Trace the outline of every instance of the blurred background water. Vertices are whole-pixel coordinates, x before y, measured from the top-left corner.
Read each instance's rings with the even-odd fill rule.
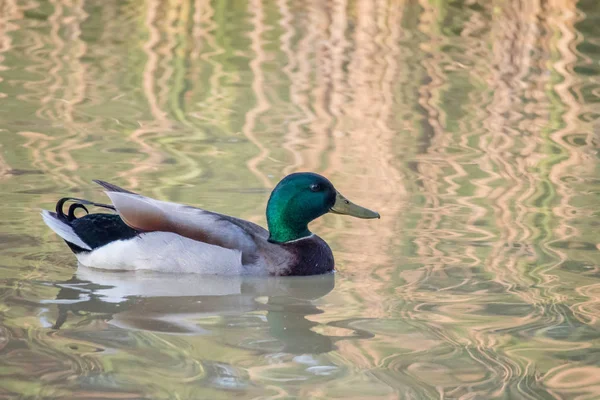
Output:
[[[488,399],[600,399],[600,9],[596,0],[307,0],[206,1],[202,0],[0,0],[0,398],[216,399],[221,398]],[[156,198],[187,203],[263,223],[268,193],[281,177],[294,171],[313,171],[327,175],[344,195],[382,214],[376,222],[327,215],[311,227],[330,243],[336,257],[338,273],[321,277],[253,280],[118,274],[79,268],[65,244],[43,224],[38,211],[66,195],[107,201],[92,179],[103,179]]]

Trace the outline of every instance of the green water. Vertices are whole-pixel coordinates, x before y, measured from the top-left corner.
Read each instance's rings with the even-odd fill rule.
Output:
[[[600,399],[600,10],[595,0],[516,1],[272,0],[233,1],[0,0],[0,398],[44,399],[131,398],[180,399],[332,399]],[[119,274],[81,268],[64,243],[41,222],[39,209],[52,209],[57,199],[66,195],[108,201],[91,179],[103,179],[155,198],[191,204],[265,224],[264,209],[271,189],[287,172],[312,171],[326,175],[347,198],[381,213],[382,219],[370,222],[330,214],[312,224],[311,229],[329,242],[336,256],[336,275],[305,278],[255,279]]]

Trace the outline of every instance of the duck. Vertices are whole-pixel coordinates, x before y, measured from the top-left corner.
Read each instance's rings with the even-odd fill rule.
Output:
[[[63,197],[57,203],[54,212],[42,210],[42,217],[47,226],[63,239],[74,254],[79,264],[85,267],[119,271],[136,271],[140,270],[170,273],[191,273],[217,275],[284,276],[318,275],[333,272],[335,266],[333,254],[327,242],[308,229],[310,222],[328,213],[346,215],[364,219],[381,218],[379,213],[353,203],[344,197],[327,178],[313,172],[299,172],[285,176],[271,192],[266,209],[267,229],[249,221],[187,205],[158,200],[138,194],[101,180],[93,181],[103,187],[111,205],[73,197]],[[88,208],[93,206],[109,211],[90,213]],[[86,211],[84,216],[75,216],[79,209]],[[71,203],[66,212],[64,206]]]

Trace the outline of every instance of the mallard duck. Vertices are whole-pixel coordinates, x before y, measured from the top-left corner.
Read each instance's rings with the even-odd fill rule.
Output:
[[[328,179],[315,173],[295,173],[285,177],[273,190],[268,201],[266,211],[268,231],[252,222],[186,205],[160,201],[137,194],[100,180],[94,181],[105,189],[113,205],[102,204],[70,197],[59,200],[55,212],[41,211],[45,223],[64,240],[75,254],[80,264],[89,267],[116,270],[148,270],[175,273],[197,273],[227,275],[313,275],[331,272],[334,267],[333,253],[326,242],[308,229],[308,223],[329,212],[367,219],[381,217],[378,213],[352,203],[339,193]],[[87,205],[113,210],[117,213],[88,213]],[[88,215],[77,218],[75,213],[79,209],[84,209]],[[73,201],[65,215],[63,208],[67,201]]]

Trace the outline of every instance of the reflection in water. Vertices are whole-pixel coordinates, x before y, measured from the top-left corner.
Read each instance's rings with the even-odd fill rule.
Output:
[[[234,391],[243,398],[594,398],[599,397],[600,246],[598,242],[600,171],[598,122],[600,13],[595,0],[489,1],[255,0],[244,3],[198,0],[143,1],[7,0],[0,2],[0,388],[0,397],[222,398]],[[284,174],[305,170],[327,174],[341,191],[383,214],[379,224],[328,216],[310,226],[333,246],[339,273],[314,280],[257,280],[112,274],[75,268],[72,257],[42,223],[37,210],[50,207],[62,193],[102,199],[91,179],[103,178],[162,199],[192,204],[262,223],[269,190]]]
[[[71,325],[90,324],[95,320],[102,320],[110,326],[129,332],[142,331],[155,334],[184,335],[191,338],[202,336],[224,340],[228,348],[250,351],[255,354],[287,354],[298,359],[309,373],[328,374],[339,368],[329,364],[323,365],[315,356],[336,350],[335,343],[344,340],[373,338],[372,333],[352,326],[352,320],[331,322],[325,325],[340,330],[348,330],[345,335],[318,333],[321,324],[310,320],[311,316],[323,313],[313,302],[330,293],[335,285],[335,274],[308,277],[270,278],[185,275],[181,276],[146,273],[119,273],[90,269],[80,266],[76,274],[67,281],[54,284],[60,289],[55,299],[41,301],[45,305],[55,304],[59,311],[51,329],[60,331]],[[206,379],[220,381],[215,386],[224,385],[245,388],[250,382],[232,366],[222,362],[217,366],[209,364],[203,366]],[[87,333],[87,343],[94,343],[98,351],[107,352],[106,347],[113,345],[107,337]],[[48,310],[38,316],[43,325],[53,317]],[[9,357],[7,364],[16,362]]]
[[[218,336],[218,330],[214,332],[197,321],[209,320],[213,317],[223,318],[223,324],[228,325],[227,321],[243,317],[247,313],[262,311],[266,313],[264,321],[274,338],[282,342],[281,351],[292,353],[321,353],[333,350],[333,338],[312,332],[311,328],[318,324],[307,320],[306,316],[323,313],[312,302],[330,292],[334,286],[334,274],[296,279],[206,276],[192,275],[176,276],[165,274],[131,273],[117,273],[91,269],[80,266],[74,277],[63,283],[56,284],[60,289],[55,300],[43,302],[58,305],[58,317],[52,328],[59,329],[67,322],[69,314],[80,315],[89,312],[92,319],[100,316],[111,324],[126,329],[137,329],[155,332],[186,334],[207,334]]]

